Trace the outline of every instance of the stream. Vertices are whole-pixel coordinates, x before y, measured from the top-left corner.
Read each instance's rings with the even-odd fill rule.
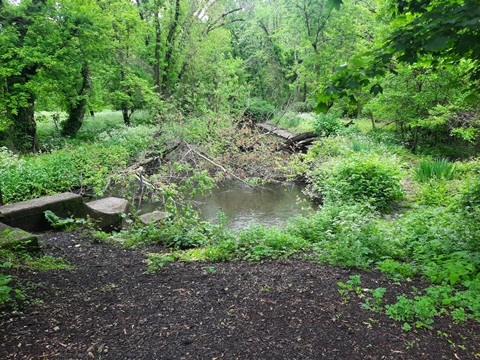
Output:
[[[243,228],[255,223],[260,223],[266,226],[279,226],[284,224],[290,219],[300,215],[306,215],[314,210],[314,206],[302,192],[303,186],[296,184],[291,184],[287,186],[278,184],[268,184],[262,187],[251,187],[239,181],[229,181],[219,185],[208,194],[204,196],[195,197],[195,201],[199,211],[200,216],[205,220],[212,222],[216,222],[220,211],[226,216],[227,222],[227,227],[231,229],[238,229]]]

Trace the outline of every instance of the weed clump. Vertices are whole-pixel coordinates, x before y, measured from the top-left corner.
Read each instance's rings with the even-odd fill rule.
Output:
[[[403,197],[400,181],[401,179],[400,172],[395,162],[387,161],[383,158],[372,154],[367,156],[358,154],[339,160],[328,161],[320,165],[320,167],[310,172],[309,177],[311,183],[309,190],[321,198],[326,203],[342,203],[347,204],[364,203],[368,203],[372,205],[374,209],[382,212],[386,212],[390,210],[395,202],[399,200]]]
[[[438,160],[423,160],[414,171],[414,175],[416,179],[421,182],[425,182],[429,180],[434,179],[440,180],[443,179],[448,180],[452,179],[455,173],[455,166],[446,159],[442,159]]]
[[[333,113],[329,113],[327,114],[319,114],[316,119],[313,125],[315,133],[323,137],[327,137],[339,134],[344,128],[344,127],[340,122],[337,115]]]

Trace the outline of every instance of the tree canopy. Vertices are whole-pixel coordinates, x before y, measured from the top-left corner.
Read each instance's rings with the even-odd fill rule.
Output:
[[[345,115],[358,115],[379,101],[375,99],[391,81],[386,74],[433,74],[433,69],[452,73],[453,67],[462,71],[454,76],[461,80],[450,84],[469,93],[460,93],[463,100],[473,102],[477,99],[480,74],[479,8],[475,0],[413,0],[409,1],[339,0],[270,0],[261,2],[250,0],[88,0],[23,0],[19,1],[0,1],[0,141],[17,150],[34,150],[36,135],[35,110],[43,109],[66,112],[62,126],[63,136],[76,136],[86,113],[108,107],[122,111],[125,124],[130,125],[132,114],[141,109],[149,109],[159,123],[172,108],[189,115],[217,112],[241,113],[260,100],[279,108],[301,103],[301,108],[328,111],[336,102]],[[401,70],[407,65],[418,70]]]

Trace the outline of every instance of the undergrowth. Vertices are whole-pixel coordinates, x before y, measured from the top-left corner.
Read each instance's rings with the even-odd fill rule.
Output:
[[[5,148],[0,148],[0,184],[4,202],[9,203],[80,188],[102,196],[107,184],[109,176],[126,167],[141,152],[152,146],[155,128],[150,126],[138,126],[130,128],[119,128],[107,129],[97,133],[90,138],[91,142],[80,142],[76,139],[66,140],[62,147],[52,146],[49,153],[19,157]]]
[[[205,232],[205,223],[193,222],[189,229],[202,239],[191,248],[174,246],[172,250],[159,255],[152,254],[150,272],[162,269],[169,261],[240,261],[259,262],[282,257],[294,257],[314,260],[324,263],[369,270],[376,268],[393,282],[421,279],[426,284],[422,293],[415,289],[397,298],[396,302],[389,303],[384,300],[389,288],[373,289],[362,295],[367,309],[384,312],[393,319],[402,322],[404,330],[431,328],[436,317],[447,314],[457,322],[473,319],[480,322],[480,247],[480,227],[478,220],[480,197],[478,163],[474,160],[453,166],[441,165],[452,170],[434,175],[425,180],[416,176],[417,167],[407,165],[418,159],[403,149],[397,141],[377,132],[372,137],[352,131],[344,134],[325,138],[305,155],[295,158],[291,164],[297,173],[307,177],[311,184],[307,192],[321,194],[322,206],[312,215],[295,219],[282,228],[255,225],[236,233],[217,227],[215,231]],[[339,285],[345,295],[361,286],[347,283]],[[409,183],[409,192],[402,191],[401,184]]]
[[[100,195],[110,182],[129,190],[130,180],[137,181],[160,197],[169,215],[161,222],[146,226],[134,221],[130,227],[114,236],[123,238],[125,247],[136,247],[155,244],[162,246],[162,252],[150,254],[148,273],[163,271],[171,261],[241,261],[258,262],[287,257],[308,259],[323,263],[369,270],[376,268],[394,282],[418,278],[425,281],[425,289],[402,295],[393,303],[386,303],[384,298],[389,289],[374,289],[366,295],[365,307],[375,311],[382,311],[392,318],[402,322],[405,330],[432,327],[436,316],[448,314],[457,322],[471,318],[480,321],[480,223],[480,166],[477,159],[451,164],[443,160],[437,161],[411,154],[392,133],[378,130],[366,134],[354,126],[344,129],[338,126],[337,119],[321,118],[317,124],[325,127],[322,131],[323,137],[305,154],[296,156],[287,164],[281,156],[273,156],[271,143],[247,125],[209,116],[205,118],[180,119],[164,125],[161,143],[150,136],[155,130],[151,125],[140,125],[129,129],[114,127],[84,137],[93,141],[80,144],[73,140],[42,156],[20,158],[4,149],[1,153],[1,188],[7,201],[39,196],[62,190],[83,186]],[[276,168],[275,172],[265,172],[265,178],[281,175],[308,180],[307,193],[321,203],[321,207],[312,215],[295,219],[282,228],[254,225],[237,232],[227,230],[223,221],[213,224],[200,220],[187,199],[197,191],[206,191],[230,173],[247,176],[260,168]],[[183,151],[169,164],[161,164],[156,175],[147,175],[137,168],[127,174],[119,171],[129,165],[133,158],[150,146],[150,141],[165,149],[166,144],[176,143]],[[340,286],[344,295],[361,287],[353,281]],[[12,293],[8,288],[12,278],[2,277],[4,293]],[[291,125],[300,126],[296,119],[289,118]]]

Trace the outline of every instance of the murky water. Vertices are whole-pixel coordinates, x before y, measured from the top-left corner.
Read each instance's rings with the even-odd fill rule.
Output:
[[[299,215],[305,215],[312,211],[313,206],[302,192],[302,186],[294,184],[287,186],[272,184],[266,185],[264,189],[256,187],[252,188],[238,181],[231,181],[220,185],[209,194],[205,196],[196,198],[198,208],[202,218],[209,221],[216,222],[220,211],[224,213],[227,219],[227,226],[232,229],[237,229],[245,227],[254,223],[261,223],[267,226],[279,225],[283,225],[290,219]]]

